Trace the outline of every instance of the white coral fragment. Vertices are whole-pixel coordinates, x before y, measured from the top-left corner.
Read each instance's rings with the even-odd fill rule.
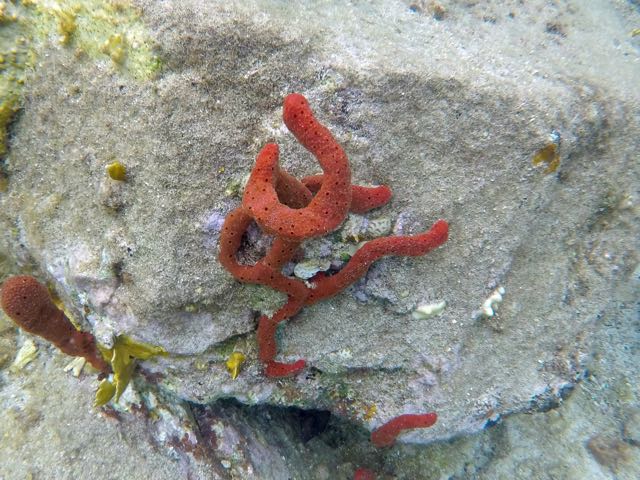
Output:
[[[35,343],[30,339],[25,339],[24,343],[18,352],[14,361],[9,368],[10,373],[15,373],[21,370],[37,356],[38,349]]]
[[[443,312],[446,307],[446,301],[442,301],[418,306],[412,313],[412,318],[419,320],[430,318],[439,315]]]
[[[332,263],[328,260],[318,259],[312,259],[297,263],[294,269],[294,275],[297,277],[305,280],[313,277],[317,273],[321,271],[325,271],[329,269]]]
[[[82,357],[76,357],[68,363],[64,368],[64,372],[72,371],[72,375],[77,378],[79,377],[86,363],[86,359]]]
[[[491,294],[483,303],[481,308],[480,315],[489,318],[495,316],[495,308],[502,302],[505,291],[504,287],[497,287]]]
[[[342,242],[369,240],[388,235],[391,231],[391,220],[386,217],[382,217],[374,219],[369,219],[363,216],[355,214],[349,214],[347,220],[341,230]]]

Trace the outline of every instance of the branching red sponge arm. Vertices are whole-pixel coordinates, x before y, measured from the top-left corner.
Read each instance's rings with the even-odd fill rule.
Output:
[[[374,187],[370,187],[351,185],[351,192],[352,197],[349,211],[359,214],[368,212],[368,211],[385,205],[390,199],[392,195],[392,191],[389,187],[384,185]],[[317,193],[322,185],[324,179],[324,175],[314,175],[303,178],[302,182],[313,194]]]
[[[306,362],[302,359],[290,364],[278,362],[274,360],[277,352],[275,336],[278,324],[298,313],[304,304],[302,299],[298,299],[289,297],[287,302],[271,317],[264,315],[260,317],[258,325],[257,336],[259,348],[259,358],[266,365],[265,374],[269,377],[281,377],[294,374],[305,368]]]
[[[388,255],[409,256],[420,256],[443,244],[448,239],[448,223],[443,220],[438,220],[428,231],[421,234],[406,236],[383,237],[375,239],[366,243],[353,255],[344,268],[334,275],[319,278],[315,281],[315,285],[308,297],[306,304],[309,305],[330,297],[338,293],[364,275],[374,261]]]
[[[1,304],[4,311],[19,327],[28,332],[46,339],[68,355],[83,357],[97,369],[104,373],[109,373],[111,369],[98,350],[96,345],[95,338],[90,333],[78,331],[62,311],[56,307],[46,287],[30,276],[14,276],[6,280],[2,286],[1,297]]]
[[[408,429],[423,428],[428,428],[435,424],[437,420],[437,414],[434,412],[423,414],[407,414],[396,417],[386,423],[371,433],[371,440],[374,445],[379,448],[390,446],[394,443],[398,435],[403,431]]]

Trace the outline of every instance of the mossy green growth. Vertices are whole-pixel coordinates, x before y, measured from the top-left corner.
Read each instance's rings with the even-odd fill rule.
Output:
[[[68,10],[65,10],[57,12],[58,22],[58,32],[60,35],[60,43],[64,45],[68,44],[77,28],[76,20],[76,16],[75,12]]]
[[[146,343],[136,341],[126,335],[120,335],[115,338],[113,348],[107,348],[99,345],[99,348],[104,358],[110,362],[113,372],[113,382],[106,379],[102,381],[96,394],[94,405],[101,406],[105,404],[115,396],[115,401],[117,402],[129,383],[133,374],[137,360],[146,360],[158,356],[167,356],[168,352],[164,348]]]
[[[24,84],[28,79],[28,74],[36,65],[38,57],[50,49],[64,49],[74,59],[81,61],[87,58],[94,61],[109,62],[118,73],[140,80],[153,79],[163,66],[155,50],[155,44],[142,21],[140,10],[133,6],[129,0],[23,0],[19,2],[0,2],[0,158],[7,153],[7,129],[19,108]],[[0,190],[6,189],[7,179],[3,165],[0,163]]]
[[[3,91],[0,100],[0,156],[6,155],[7,149],[7,128],[18,109],[18,95]]]
[[[46,44],[57,37],[59,44],[70,50],[71,54],[78,58],[86,57],[100,61],[109,60],[117,71],[140,80],[153,78],[161,67],[161,62],[155,50],[155,45],[141,18],[141,11],[128,0],[59,0],[47,2],[37,1],[23,2],[18,14],[35,50],[42,48],[51,48]]]

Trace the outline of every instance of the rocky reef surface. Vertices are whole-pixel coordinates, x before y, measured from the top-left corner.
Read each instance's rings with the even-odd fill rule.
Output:
[[[0,385],[2,476],[31,475],[35,478],[139,478],[155,471],[154,478],[349,478],[361,464],[392,478],[636,478],[639,464],[638,322],[640,210],[639,105],[640,10],[632,1],[577,2],[318,2],[295,6],[273,1],[70,1],[3,3],[0,198],[2,276],[28,272],[49,283],[74,318],[107,346],[120,333],[167,349],[169,357],[143,363],[121,401],[97,411],[91,406],[96,376],[86,371],[77,378],[62,370],[69,359],[45,343],[19,332],[7,322],[0,335]],[[308,369],[291,379],[266,379],[258,360],[255,333],[257,314],[276,310],[284,298],[267,288],[236,283],[217,261],[217,241],[224,216],[239,204],[241,192],[258,150],[272,140],[280,145],[282,166],[298,177],[319,172],[318,164],[282,125],[281,99],[292,91],[302,92],[348,154],[355,184],[391,186],[391,203],[362,217],[353,215],[338,232],[304,244],[304,275],[339,264],[363,240],[381,235],[417,233],[441,217],[451,224],[448,243],[423,258],[389,258],[377,262],[363,279],[338,296],[303,310],[278,333],[279,355],[282,360],[307,359]],[[434,427],[402,434],[401,445],[381,452],[369,445],[367,431],[400,414],[436,410],[440,418]],[[267,239],[254,230],[247,235],[247,258],[265,248]],[[224,364],[234,350],[247,358],[234,380]],[[115,161],[126,168],[122,181],[104,169]]]

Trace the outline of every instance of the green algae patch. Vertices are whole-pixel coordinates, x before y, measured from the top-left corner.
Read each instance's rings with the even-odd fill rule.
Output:
[[[242,366],[246,359],[246,357],[243,353],[238,351],[233,351],[229,357],[226,361],[225,364],[230,375],[233,380],[237,378],[240,372]]]

